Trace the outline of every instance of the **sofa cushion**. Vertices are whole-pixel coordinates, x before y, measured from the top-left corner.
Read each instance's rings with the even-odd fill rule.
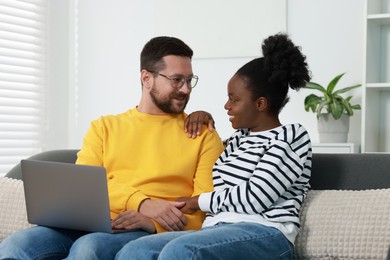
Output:
[[[344,190],[310,190],[301,210],[301,229],[295,243],[295,250],[294,254],[296,259],[389,259],[390,239],[390,189],[380,189],[376,190],[364,190],[360,191]]]
[[[27,220],[25,202],[23,186],[23,181],[5,177],[0,177],[0,241],[4,239],[7,236],[15,232],[26,228],[32,226]]]

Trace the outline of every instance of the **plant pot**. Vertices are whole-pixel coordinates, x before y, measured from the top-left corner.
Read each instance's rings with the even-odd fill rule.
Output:
[[[350,117],[348,114],[344,114],[341,118],[337,120],[333,118],[332,114],[322,114],[318,119],[317,123],[319,135],[320,143],[344,143],[348,141],[349,123]]]

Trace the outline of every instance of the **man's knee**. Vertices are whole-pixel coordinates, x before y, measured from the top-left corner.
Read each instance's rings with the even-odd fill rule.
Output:
[[[142,247],[136,245],[136,243],[131,242],[127,244],[116,254],[115,260],[135,259],[139,259],[140,256],[145,256],[148,252]]]
[[[96,235],[93,233],[82,236],[75,241],[71,247],[69,255],[67,259],[98,259],[99,254],[98,253],[99,249],[103,249],[101,245],[99,244],[100,242]]]

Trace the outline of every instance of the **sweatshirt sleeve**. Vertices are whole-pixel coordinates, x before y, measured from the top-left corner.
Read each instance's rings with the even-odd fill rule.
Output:
[[[192,196],[196,196],[202,193],[211,191],[213,190],[212,175],[212,170],[213,166],[218,158],[221,154],[224,148],[222,141],[216,131],[211,132],[207,129],[203,129],[203,131],[208,131],[203,141],[202,147],[199,154],[197,166],[194,179],[194,191]]]
[[[111,213],[112,219],[125,210],[129,209],[138,210],[139,205],[143,200],[149,198],[139,190],[125,183],[117,181],[114,176],[107,172],[107,180]],[[91,125],[84,138],[82,148],[78,153],[77,164],[81,164],[99,166],[105,166],[103,152],[104,154],[104,139],[106,134],[106,130],[104,125],[103,118],[91,122]]]
[[[213,190],[212,177],[212,168],[215,162],[222,152],[224,148],[221,140],[219,136],[216,131],[210,132],[205,127],[202,131],[206,134],[196,138],[203,138],[201,147],[197,161],[197,165],[193,180],[194,184],[194,190],[192,196],[196,196],[200,194],[205,192],[209,192]],[[199,230],[201,227],[206,214],[200,210],[199,210],[191,214],[185,214],[188,223],[185,230]],[[156,227],[157,233],[166,232],[166,230],[159,225],[156,221],[153,221]]]

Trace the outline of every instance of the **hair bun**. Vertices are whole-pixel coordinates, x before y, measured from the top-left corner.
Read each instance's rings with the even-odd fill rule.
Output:
[[[271,83],[279,83],[288,84],[293,89],[297,90],[305,86],[310,79],[311,78],[305,56],[301,52],[300,47],[294,45],[287,35],[279,32],[279,34],[273,35],[264,40],[262,46],[262,50],[264,58],[264,69],[269,76],[267,80]]]

